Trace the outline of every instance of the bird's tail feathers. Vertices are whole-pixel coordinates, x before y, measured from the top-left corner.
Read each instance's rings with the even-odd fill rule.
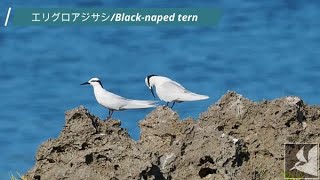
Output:
[[[141,109],[155,107],[157,106],[157,101],[153,101],[141,100],[130,100],[130,102],[125,106],[121,108],[124,109]]]
[[[191,101],[204,100],[209,98],[209,96],[197,94],[195,93],[187,93],[189,94],[184,94],[184,96],[179,98],[179,100],[184,101]]]

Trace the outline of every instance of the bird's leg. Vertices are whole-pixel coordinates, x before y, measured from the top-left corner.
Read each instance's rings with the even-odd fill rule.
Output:
[[[114,111],[114,110],[109,109],[109,113],[106,119],[107,120],[111,119],[112,115]]]
[[[169,102],[165,102],[167,103],[163,106],[161,107],[164,109],[167,107],[169,107]]]
[[[175,104],[175,101],[173,101],[173,103],[171,107],[172,109]]]

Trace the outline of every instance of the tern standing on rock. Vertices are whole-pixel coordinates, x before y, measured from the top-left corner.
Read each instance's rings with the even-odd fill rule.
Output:
[[[176,82],[168,78],[163,76],[154,75],[150,75],[145,78],[145,82],[147,86],[151,91],[152,95],[155,97],[153,89],[154,86],[156,90],[156,92],[160,100],[167,102],[166,106],[168,106],[170,102],[173,102],[171,108],[174,106],[175,102],[179,102],[178,103],[186,101],[194,101],[207,99],[210,97],[209,96],[197,94],[189,91],[183,87],[183,86]]]
[[[114,111],[126,110],[131,109],[141,109],[155,107],[157,106],[156,101],[135,100],[131,99],[127,99],[118,95],[112,93],[104,89],[101,82],[98,78],[93,78],[86,82],[81,84],[81,85],[85,85],[89,84],[93,86],[95,98],[99,104],[109,109],[109,114],[107,118],[107,120],[111,118]]]

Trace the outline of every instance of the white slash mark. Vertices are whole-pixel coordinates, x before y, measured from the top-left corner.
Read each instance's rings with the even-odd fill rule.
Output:
[[[7,26],[9,18],[11,11],[11,7],[9,7],[8,10],[5,22],[4,26]]]
[[[111,18],[111,23],[113,21],[116,14],[117,13],[113,13],[112,17]]]

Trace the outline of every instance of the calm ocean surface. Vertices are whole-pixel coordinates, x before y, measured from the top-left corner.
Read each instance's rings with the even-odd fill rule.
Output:
[[[64,125],[64,112],[83,104],[92,113],[102,118],[107,117],[107,111],[96,103],[91,86],[83,87],[78,85],[96,76],[101,79],[106,89],[129,98],[154,99],[144,83],[145,76],[151,74],[164,75],[176,80],[192,91],[211,96],[210,100],[178,104],[174,108],[182,118],[191,117],[196,118],[230,89],[256,101],[293,95],[302,97],[308,104],[320,104],[320,82],[318,84],[320,64],[320,20],[320,1],[312,0],[279,0],[260,2],[254,0],[218,1],[199,1],[159,0],[153,1],[141,0],[119,1],[113,0],[105,3],[101,0],[57,0],[45,2],[30,1],[10,3],[6,0],[0,2],[0,83],[0,107],[1,111],[0,116],[0,179],[7,179],[17,171],[23,174],[33,166],[37,148],[44,140],[57,137]],[[14,7],[215,7],[220,9],[223,13],[218,25],[212,28],[194,27],[113,27],[106,26],[94,27],[17,27],[9,26],[4,29],[3,24],[8,5]],[[113,117],[122,120],[122,126],[126,128],[134,139],[139,139],[138,121],[144,118],[152,109],[144,110],[116,112]]]

